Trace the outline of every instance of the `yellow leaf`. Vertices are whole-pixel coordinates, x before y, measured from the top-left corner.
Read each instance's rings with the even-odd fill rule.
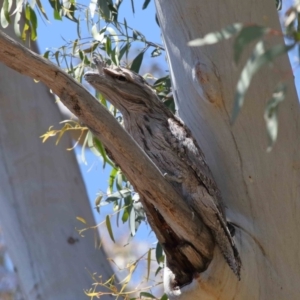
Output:
[[[76,217],[76,219],[85,224],[87,224],[86,220],[84,218],[80,217]]]

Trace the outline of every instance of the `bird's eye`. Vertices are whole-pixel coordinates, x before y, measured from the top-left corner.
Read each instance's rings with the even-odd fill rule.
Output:
[[[126,77],[121,75],[117,76],[116,75],[116,79],[120,81],[127,81]]]

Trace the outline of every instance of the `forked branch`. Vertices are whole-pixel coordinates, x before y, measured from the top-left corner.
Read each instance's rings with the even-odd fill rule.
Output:
[[[181,274],[182,280],[181,284],[187,283],[196,270],[193,270],[193,264],[197,259],[197,250],[205,248],[205,239],[201,236],[206,234],[203,225],[199,218],[193,218],[191,211],[180,196],[175,191],[158,169],[143,151],[105,108],[81,85],[59,68],[49,61],[31,51],[12,39],[2,32],[0,32],[0,61],[9,67],[20,73],[40,81],[47,85],[61,100],[63,104],[71,110],[79,119],[83,123],[90,128],[97,138],[99,138],[112,154],[116,162],[122,169],[128,178],[140,192],[143,199],[147,199],[148,203],[152,204],[179,239],[185,240],[196,250],[185,258],[191,267],[189,274]],[[182,262],[177,261],[178,268],[175,268],[175,273],[181,270]],[[147,212],[150,217],[156,211],[150,208]],[[158,230],[164,231],[163,227]],[[174,249],[174,253],[178,250]],[[176,263],[176,259],[172,263]]]

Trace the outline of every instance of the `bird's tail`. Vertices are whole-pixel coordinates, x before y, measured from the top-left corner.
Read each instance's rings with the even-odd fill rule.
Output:
[[[232,231],[231,229],[230,231],[230,226],[232,226],[231,223],[228,227],[225,222],[223,217],[219,215],[219,224],[221,228],[219,228],[215,230],[212,228],[213,234],[217,244],[219,247],[225,259],[229,266],[238,278],[240,281],[241,277],[240,275],[241,269],[241,260],[236,246],[233,238],[234,230],[234,226]],[[230,233],[233,231],[233,234]]]

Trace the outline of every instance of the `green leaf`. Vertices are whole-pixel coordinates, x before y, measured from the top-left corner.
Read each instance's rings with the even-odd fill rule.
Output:
[[[201,46],[214,44],[219,42],[224,39],[228,39],[230,38],[237,33],[243,28],[243,24],[241,23],[235,23],[226,27],[219,31],[206,34],[203,38],[199,38],[191,41],[187,43],[190,46]]]
[[[126,53],[126,58],[128,54],[128,52],[129,50],[131,45],[129,44],[131,43],[126,43],[121,49],[119,53],[119,61],[120,61],[125,53]]]
[[[135,236],[136,230],[135,221],[136,219],[135,210],[132,208],[130,212],[129,225],[132,237],[133,236]]]
[[[118,53],[118,50],[116,46],[111,52],[111,56],[110,54],[111,59],[114,64],[114,65],[118,66],[119,64],[118,55],[117,51]]]
[[[144,49],[143,51],[138,54],[133,61],[131,65],[131,70],[137,73],[139,73],[140,68],[142,63],[145,51]]]
[[[90,13],[92,18],[93,18],[97,7],[97,0],[91,0],[89,6]]]
[[[143,5],[142,8],[143,10],[146,9],[149,4],[151,0],[145,0]]]
[[[282,9],[282,0],[276,0],[276,8],[278,11]]]
[[[109,36],[106,37],[105,49],[106,53],[110,56],[112,50],[111,49],[111,40]]]
[[[46,13],[43,6],[42,5],[41,1],[40,0],[36,0],[37,5],[39,9],[39,10],[47,21],[49,21]]]
[[[264,65],[273,61],[278,56],[288,52],[290,50],[295,46],[295,44],[289,45],[280,44],[273,47],[266,51],[265,52],[264,46],[262,41],[259,41],[256,45],[251,56],[248,60],[246,64],[241,73],[240,77],[238,81],[234,99],[234,104],[232,114],[231,123],[234,123],[244,102],[245,95],[250,85],[252,79],[255,73]]]
[[[155,20],[158,26],[159,28],[160,26],[159,21],[157,16],[157,12],[155,15]]]
[[[81,63],[77,65],[74,70],[74,78],[80,82],[82,81],[83,71],[84,73],[84,67],[83,63]],[[90,139],[90,133],[89,133],[87,135]]]
[[[95,200],[95,204],[97,212],[100,213],[100,204],[103,197],[103,193],[99,193]]]
[[[156,57],[161,55],[161,49],[159,48],[154,49],[151,53],[151,57]]]
[[[97,26],[95,23],[92,27],[91,32],[94,39],[98,41],[102,42],[104,37],[105,31],[103,31],[100,35],[97,28]]]
[[[109,215],[107,215],[106,218],[106,226],[110,237],[113,242],[115,243],[115,242],[112,229]]]
[[[60,12],[61,12],[62,6],[59,0],[49,0],[49,2],[53,9],[54,19],[57,20],[62,20]]]
[[[22,8],[21,11],[17,11],[15,15],[14,24],[14,31],[17,37],[21,38],[22,34],[21,33],[20,26],[20,22],[22,14]]]
[[[135,14],[134,2],[135,1],[131,0],[131,5],[133,14]]]
[[[156,297],[149,293],[145,292],[141,292],[140,294],[140,298],[142,298],[143,297],[156,299]]]
[[[59,67],[60,65],[59,60],[59,56],[60,52],[58,51],[56,51],[54,55],[57,63],[58,65]]]
[[[102,18],[106,21],[110,21],[111,19],[111,12],[108,5],[108,1],[106,0],[98,0],[98,5],[100,9],[100,13]]]
[[[148,281],[150,276],[151,264],[151,255],[152,249],[150,249],[148,250],[147,259],[147,275],[146,280]]]
[[[162,300],[168,300],[168,296],[165,294],[159,299]]]
[[[81,38],[81,28],[80,23],[80,19],[79,17],[76,24],[77,24],[76,30],[77,28],[77,35],[80,40]]]
[[[10,17],[9,13],[11,8],[12,2],[12,0],[4,0],[0,15],[1,25],[4,29],[5,28],[9,25],[10,21]]]
[[[29,8],[29,19],[31,26],[31,40],[35,41],[37,38],[37,25],[38,27],[37,17],[34,10],[33,10],[30,5]],[[26,9],[27,11],[27,8]]]
[[[115,168],[114,167],[114,165],[108,157],[105,149],[103,145],[98,139],[94,137],[93,141],[94,143],[94,145],[97,150],[100,154],[103,159],[103,168],[105,168],[107,162],[111,167]]]
[[[79,50],[78,54],[79,52],[79,57],[82,62],[84,59],[85,54],[84,54],[82,50]]]
[[[135,33],[137,39],[139,37],[141,41],[146,41],[146,39],[144,35],[140,32],[136,30],[133,30],[134,34]]]
[[[160,243],[158,241],[156,248],[156,259],[158,264],[160,264],[164,262],[163,248],[162,247]]]
[[[174,115],[176,112],[176,107],[175,105],[174,98],[172,97],[168,98],[167,100],[163,101],[164,105],[170,109]]]
[[[74,43],[73,44],[72,50],[72,54],[75,55],[78,43],[78,39],[75,39]]]
[[[156,86],[162,83],[165,83],[169,88],[171,85],[170,75],[167,75],[165,76],[161,78],[160,78],[154,82],[154,86]]]
[[[22,33],[21,38],[23,41],[26,41],[27,32],[30,27],[30,23],[29,21],[25,19],[24,22],[25,20],[25,22]]]
[[[81,159],[84,164],[87,165],[87,162],[85,156],[85,150],[88,139],[88,134],[86,134],[84,141],[82,145],[81,152]]]
[[[134,41],[135,40],[138,38],[138,34],[137,34],[136,30],[133,30],[132,34],[134,35],[132,37]]]
[[[121,209],[122,207],[122,200],[121,198],[118,205],[119,209],[117,213],[116,222],[118,228],[119,226],[119,222]]]
[[[242,28],[242,29],[239,33],[235,39],[233,49],[234,47],[234,59],[236,63],[238,62],[240,58],[245,47],[252,42],[257,39],[263,38],[262,37],[262,36],[270,32],[270,29],[262,26],[254,25],[250,25]]]
[[[92,43],[92,46],[84,49],[83,50],[84,53],[93,53],[98,46],[99,46],[99,42],[96,42]],[[102,50],[104,49],[100,47]]]
[[[124,208],[124,211],[122,217],[122,222],[125,223],[128,219],[130,215],[128,208],[126,208],[128,207]],[[131,226],[130,225],[132,224],[129,224],[131,230]]]
[[[50,50],[47,50],[43,55],[44,58],[48,59],[49,57]]]
[[[119,40],[117,32],[111,27],[107,27],[106,29],[110,34],[110,36],[114,41],[115,48],[114,49],[110,54],[112,59],[117,66],[118,64],[118,57],[116,57],[116,53],[118,56],[119,52]]]
[[[62,0],[63,6],[64,8],[69,9],[71,8],[72,4],[73,3],[69,0]]]
[[[271,151],[273,146],[277,139],[278,131],[278,112],[279,104],[285,99],[287,88],[285,84],[281,83],[279,83],[276,88],[271,98],[267,103],[265,110],[264,117],[266,124],[267,132],[269,141],[269,145],[267,149],[267,153]]]
[[[102,94],[98,93],[97,97],[102,105],[107,108],[108,108],[108,106],[107,102],[105,98]]]
[[[123,191],[119,191],[124,195],[124,198],[125,206],[130,207],[132,206],[132,196],[131,198],[132,190],[129,188],[125,188]]]
[[[23,4],[24,0],[16,0],[16,5],[15,9],[11,15],[13,15],[17,12],[22,12],[23,10]]]
[[[116,175],[118,171],[118,169],[117,168],[113,168],[110,173],[108,184],[108,188],[107,193],[110,194],[112,193],[113,189],[114,182]]]
[[[99,157],[101,154],[98,150],[98,149],[95,144],[95,139],[93,133],[90,131],[88,131],[87,136],[87,144],[89,148],[89,149],[94,155]],[[76,69],[75,74],[75,78],[79,78],[81,77],[81,73],[79,72],[83,69],[80,67]],[[76,71],[79,70],[78,72]]]
[[[122,184],[123,186],[123,180],[122,173],[119,169],[118,172],[116,176],[117,177],[116,180],[116,187],[118,191],[122,190],[123,189]]]
[[[128,28],[126,19],[124,17],[124,24],[126,35],[127,43],[128,41]]]
[[[55,10],[54,11],[54,15],[53,15],[55,20],[62,20],[61,16],[59,11]]]
[[[126,198],[131,195],[131,190],[130,190],[126,188],[126,189],[121,190],[114,193],[110,194],[109,195],[106,199],[105,201],[109,202],[113,202],[122,198]]]
[[[74,14],[76,9],[77,9],[74,4],[73,5],[70,1],[66,0],[64,1],[64,5],[67,5],[67,8],[63,10],[62,10],[66,18],[67,18],[72,21],[76,23],[78,22],[78,20],[75,16]]]
[[[159,266],[156,271],[155,274],[155,278],[159,272],[163,269],[161,266]]]

